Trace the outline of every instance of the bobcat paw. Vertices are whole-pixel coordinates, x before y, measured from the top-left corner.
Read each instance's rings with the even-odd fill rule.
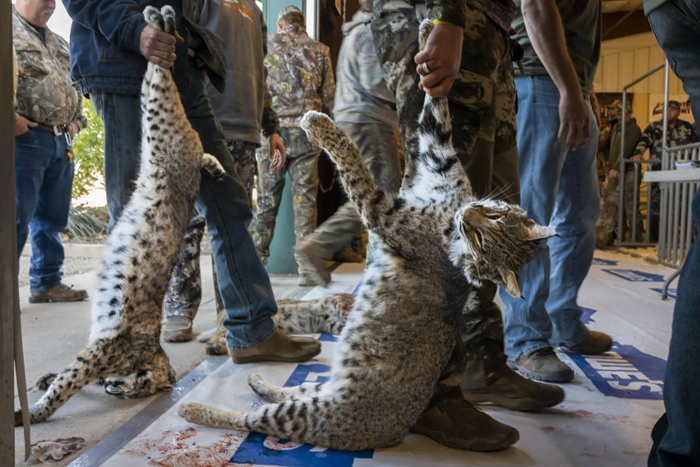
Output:
[[[301,121],[301,126],[305,131],[310,140],[327,149],[327,143],[338,137],[337,136],[338,128],[332,120],[325,114],[314,111],[308,111],[303,117]]]
[[[167,5],[160,10],[152,6],[147,6],[144,10],[144,17],[147,23],[158,31],[163,31],[169,34],[175,34],[175,14],[174,10],[171,6]]]
[[[204,154],[202,162],[202,170],[203,170],[216,180],[222,180],[226,173],[223,167],[219,161],[213,156],[209,154]]]
[[[432,20],[428,19],[422,21],[419,28],[419,50],[424,50],[427,39],[434,27]]]
[[[34,386],[34,388],[42,391],[46,391],[51,385],[58,375],[55,373],[49,373],[39,377]]]

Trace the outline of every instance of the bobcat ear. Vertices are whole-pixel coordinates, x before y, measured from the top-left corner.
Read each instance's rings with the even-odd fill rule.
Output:
[[[556,231],[553,228],[541,226],[537,224],[535,224],[529,227],[529,240],[533,241],[537,240],[546,239],[557,235]]]
[[[519,298],[522,296],[517,277],[513,271],[509,269],[502,269],[498,271],[501,273],[502,283],[498,285],[501,285],[506,291],[510,295],[515,298]]]

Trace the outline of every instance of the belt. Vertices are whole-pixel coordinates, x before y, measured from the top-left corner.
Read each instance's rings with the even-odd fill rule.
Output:
[[[36,127],[49,132],[50,132],[57,136],[59,136],[65,133],[67,133],[67,125],[57,125],[53,126],[40,123],[38,123]]]

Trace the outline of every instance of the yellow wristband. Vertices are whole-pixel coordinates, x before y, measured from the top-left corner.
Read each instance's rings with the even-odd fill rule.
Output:
[[[453,25],[452,23],[440,20],[438,19],[434,19],[432,23],[434,25]]]

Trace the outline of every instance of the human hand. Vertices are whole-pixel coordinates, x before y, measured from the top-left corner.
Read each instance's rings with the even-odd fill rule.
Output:
[[[183,40],[176,31],[174,36],[157,30],[148,24],[141,32],[139,49],[141,54],[148,60],[164,68],[169,68],[173,66],[176,58],[175,51],[175,45]]]
[[[271,164],[270,166],[272,170],[280,170],[284,165],[286,158],[286,150],[284,146],[283,142],[279,134],[275,133],[269,137],[270,154]]]
[[[641,155],[633,155],[631,158],[633,162],[637,163],[641,163],[642,159]]]
[[[432,97],[437,98],[447,96],[460,69],[464,28],[454,25],[440,24],[434,26],[427,39],[425,48],[415,56],[414,60],[417,65],[417,72],[421,77],[419,88]],[[427,74],[424,66],[429,70]]]
[[[565,144],[568,149],[576,149],[582,147],[586,143],[590,136],[590,119],[589,108],[580,92],[566,93],[568,92],[561,93],[559,105],[560,126],[557,139],[561,142],[565,135],[567,135]]]
[[[68,132],[71,136],[73,139],[79,133],[80,129],[78,125],[72,122],[68,124],[67,129]]]
[[[33,122],[22,116],[18,116],[14,126],[14,136],[19,136],[29,131],[29,128],[34,128],[38,126],[38,123]]]
[[[619,173],[617,170],[613,169],[611,169],[608,174],[608,177],[611,179],[617,179]]]

